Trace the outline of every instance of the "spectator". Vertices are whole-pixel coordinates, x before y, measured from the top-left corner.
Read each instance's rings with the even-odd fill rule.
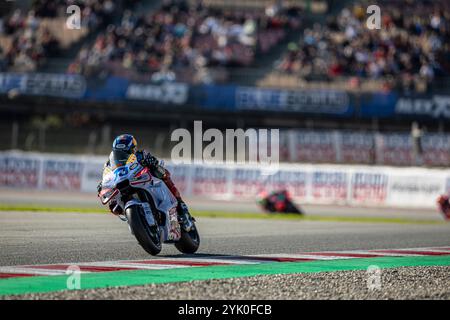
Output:
[[[93,30],[111,23],[116,11],[116,4],[111,0],[102,0],[98,1],[84,0],[73,0],[69,1],[61,0],[33,0],[31,8],[27,13],[17,9],[9,16],[0,21],[0,34],[6,35],[9,39],[4,43],[11,43],[11,46],[3,46],[2,51],[0,64],[3,69],[10,69],[24,72],[37,70],[46,60],[46,58],[53,57],[59,53],[60,47],[60,43],[51,33],[48,28],[44,28],[41,24],[41,18],[51,19],[60,16],[65,17],[68,4],[73,4],[79,6],[81,10],[81,18],[82,24],[90,30]],[[78,70],[74,65],[69,68],[72,72]],[[134,1],[124,1],[125,5],[128,3]]]
[[[332,80],[342,76],[355,76],[372,79],[385,79],[395,77],[404,87],[409,89],[419,79],[429,83],[433,81],[437,75],[448,75],[450,71],[448,59],[450,55],[449,49],[450,27],[450,1],[437,1],[419,0],[405,5],[406,1],[393,1],[381,0],[377,3],[383,7],[382,26],[381,30],[366,30],[366,16],[364,8],[368,1],[361,1],[349,8],[345,8],[336,16],[329,16],[325,26],[316,25],[303,31],[303,35],[299,42],[289,44],[287,51],[280,61],[276,63],[275,68],[282,72],[293,73],[303,77],[312,77],[325,80]]]
[[[91,57],[96,57],[96,62],[111,67],[121,74],[129,72],[153,74],[152,78],[159,80],[164,79],[172,81],[184,70],[189,69],[193,79],[203,78],[208,83],[211,79],[209,73],[204,71],[207,66],[246,66],[252,63],[259,44],[267,50],[281,40],[284,36],[283,28],[290,26],[299,26],[296,19],[279,18],[282,12],[267,17],[264,12],[246,13],[236,11],[208,9],[199,4],[190,6],[187,1],[165,0],[160,8],[154,12],[137,15],[128,10],[124,11],[121,21],[118,25],[108,25],[106,36],[100,35],[91,48],[82,50],[75,61],[69,66],[69,72],[82,72],[90,66]]]

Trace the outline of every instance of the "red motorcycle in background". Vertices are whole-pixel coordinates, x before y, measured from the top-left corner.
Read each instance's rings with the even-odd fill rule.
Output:
[[[449,196],[447,195],[442,195],[437,199],[437,203],[440,210],[446,220],[450,220],[450,205]]]
[[[293,202],[287,190],[279,190],[275,191],[270,192],[272,193],[262,192],[259,196],[258,204],[267,212],[272,213],[293,213],[303,215],[302,210],[297,207]]]

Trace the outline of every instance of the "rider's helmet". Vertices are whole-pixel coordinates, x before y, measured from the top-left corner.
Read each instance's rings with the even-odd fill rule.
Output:
[[[119,151],[124,152],[131,155],[135,153],[137,148],[137,142],[135,138],[132,135],[128,134],[123,134],[118,136],[114,139],[112,147],[113,147],[113,151]]]

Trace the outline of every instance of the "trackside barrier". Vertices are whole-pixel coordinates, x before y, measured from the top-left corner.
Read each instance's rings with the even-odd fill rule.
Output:
[[[165,162],[182,194],[188,196],[201,196],[213,199],[254,199],[259,192],[282,188],[286,188],[298,202],[306,204],[328,204],[385,207],[435,208],[438,195],[450,190],[450,170],[429,169],[412,167],[402,168],[375,166],[292,164],[281,164],[276,171],[266,171],[261,166],[251,165],[216,165],[206,164],[176,165]],[[33,153],[16,151],[0,152],[0,187],[12,188],[96,192],[96,187],[101,178],[102,166],[107,157]]]

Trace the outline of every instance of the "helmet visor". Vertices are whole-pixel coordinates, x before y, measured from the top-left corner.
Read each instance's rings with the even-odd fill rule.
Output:
[[[112,169],[114,169],[121,166],[124,166],[127,162],[131,154],[129,152],[121,150],[113,150],[110,155],[110,162]]]

